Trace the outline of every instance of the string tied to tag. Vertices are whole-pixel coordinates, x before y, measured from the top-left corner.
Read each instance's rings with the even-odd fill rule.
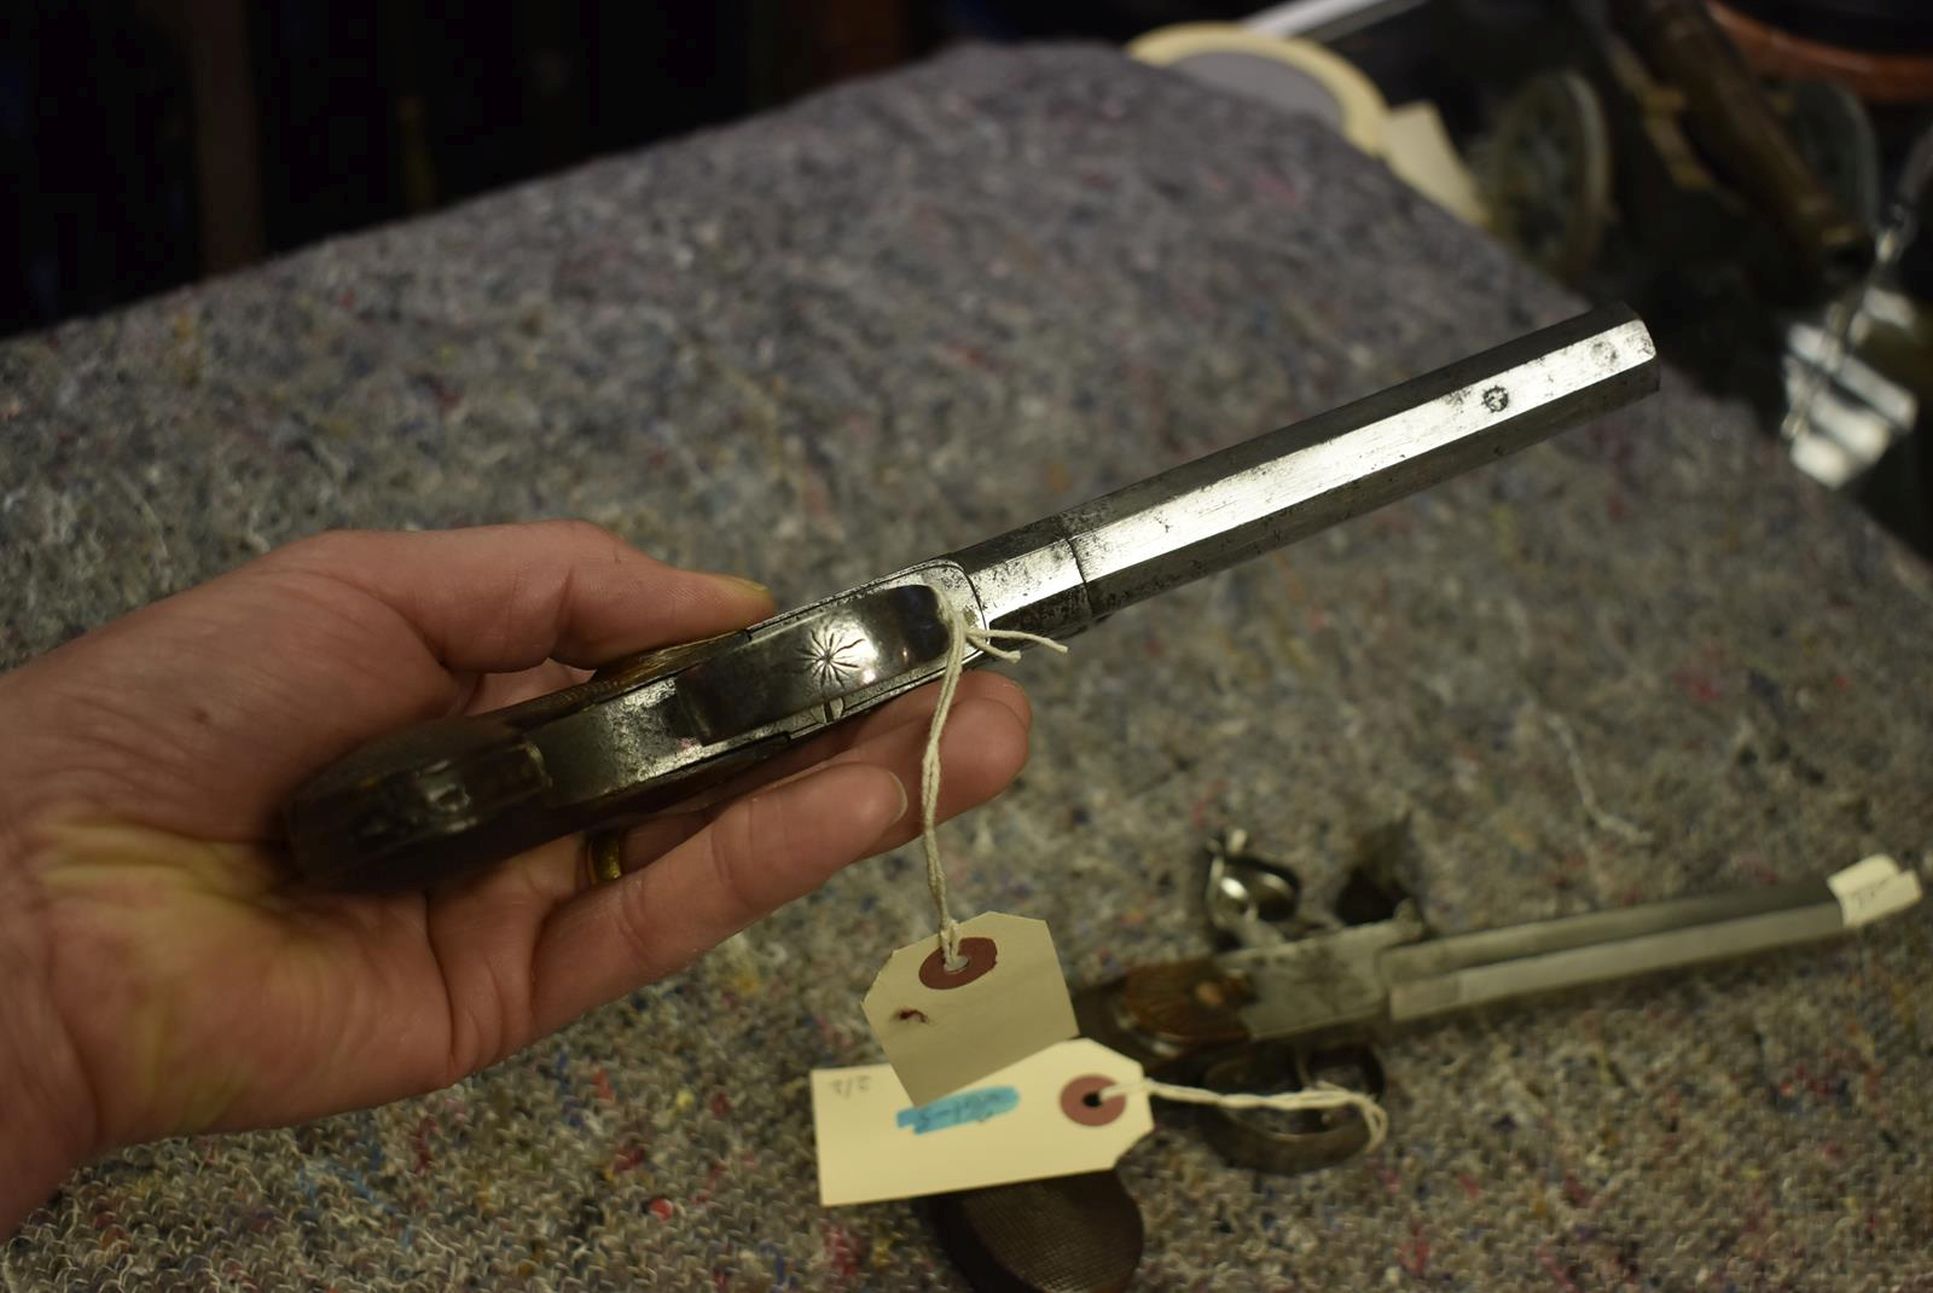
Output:
[[[939,692],[921,765],[922,842],[928,883],[938,917],[940,946],[946,970],[957,974],[966,964],[960,953],[959,927],[950,910],[947,883],[938,843],[937,814],[941,780],[940,742],[963,671],[968,646],[1007,663],[1019,660],[1021,652],[999,646],[998,642],[1020,642],[1044,647],[1065,655],[1069,649],[1063,644],[1045,636],[1017,630],[983,629],[970,624],[955,601],[942,591],[938,599],[948,627],[949,640]]]
[[[1131,1082],[1116,1083],[1099,1091],[1096,1098],[1102,1101],[1139,1092],[1165,1100],[1237,1110],[1268,1110],[1286,1113],[1313,1112],[1353,1109],[1363,1120],[1370,1136],[1363,1152],[1372,1153],[1383,1143],[1389,1128],[1388,1112],[1372,1096],[1323,1081],[1303,1090],[1267,1094],[1218,1092],[1201,1088],[1171,1084],[1144,1077]]]

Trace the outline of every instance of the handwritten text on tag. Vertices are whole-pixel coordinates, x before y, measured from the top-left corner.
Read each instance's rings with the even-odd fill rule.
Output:
[[[1106,1169],[1153,1127],[1147,1095],[1138,1091],[1100,1100],[1097,1094],[1115,1083],[1134,1083],[1142,1077],[1141,1066],[1090,1039],[1064,1041],[986,1077],[984,1081],[925,1105],[913,1105],[887,1064],[812,1072],[812,1092],[822,1204],[834,1206],[903,1198]]]
[[[1840,904],[1845,926],[1854,927],[1883,918],[1914,905],[1921,899],[1921,886],[1916,873],[1904,870],[1888,855],[1873,855],[1829,877],[1828,884]]]

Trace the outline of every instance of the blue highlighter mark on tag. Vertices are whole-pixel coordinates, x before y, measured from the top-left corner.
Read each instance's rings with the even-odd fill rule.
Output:
[[[1019,1091],[1010,1085],[970,1090],[950,1095],[924,1105],[900,1110],[895,1117],[897,1127],[911,1127],[916,1136],[969,1123],[980,1123],[1015,1109],[1019,1103]]]

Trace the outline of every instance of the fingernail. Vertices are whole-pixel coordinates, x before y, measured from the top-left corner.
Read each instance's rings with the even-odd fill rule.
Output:
[[[773,595],[769,587],[752,579],[741,576],[723,573],[712,576],[721,581],[736,585],[764,601],[774,601]]]
[[[900,802],[899,807],[889,822],[888,826],[896,825],[905,818],[910,807],[910,800],[904,783],[895,775],[889,772],[887,774],[893,781],[899,793]]]

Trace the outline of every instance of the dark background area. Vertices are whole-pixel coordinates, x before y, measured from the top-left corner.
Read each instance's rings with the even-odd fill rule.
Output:
[[[504,185],[772,107],[816,88],[928,56],[949,42],[1077,36],[1119,43],[1172,22],[1239,19],[1267,6],[1260,0],[380,0],[0,0],[0,171],[10,180],[0,210],[0,336],[95,312],[332,235],[427,211]],[[1430,97],[1463,139],[1482,130],[1482,60],[1446,56],[1442,28],[1420,12],[1337,43],[1395,102]],[[1831,30],[1881,51],[1925,47],[1933,37],[1933,5],[1914,0],[1727,0],[1735,7],[1804,34]],[[1595,0],[1456,0],[1455,8],[1516,25]]]
[[[1035,4],[995,0],[577,0],[381,0],[13,0],[0,8],[0,168],[10,179],[0,223],[0,334],[19,332],[128,301],[336,234],[432,209],[493,188],[770,107],[827,84],[923,57],[950,41],[1078,34],[1120,41],[1165,22],[1238,16],[1256,5],[1182,0],[1065,0]]]
[[[942,38],[936,7],[893,0],[542,3],[525,0],[445,4],[427,0],[132,0],[84,4],[32,0],[7,6],[0,36],[0,158],[12,179],[3,235],[12,246],[0,288],[0,329],[15,331],[102,308],[335,234],[416,213],[582,160],[743,115],[818,85],[918,56]]]

